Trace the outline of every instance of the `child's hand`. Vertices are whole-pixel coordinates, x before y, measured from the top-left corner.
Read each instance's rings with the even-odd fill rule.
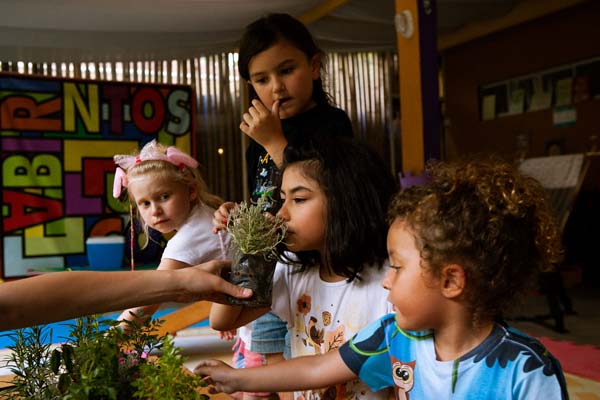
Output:
[[[221,230],[225,230],[228,217],[231,209],[232,209],[238,206],[233,202],[225,202],[214,212],[213,221],[213,233],[217,234]]]
[[[209,389],[209,393],[213,394],[221,392],[232,393],[240,390],[237,384],[237,380],[234,378],[236,370],[220,360],[202,360],[194,369],[194,373],[202,377],[205,382],[209,385],[213,385]]]
[[[283,134],[279,113],[280,102],[278,100],[274,102],[271,111],[259,100],[255,99],[252,104],[247,113],[244,113],[240,127],[243,132],[264,147],[267,151],[274,159],[277,165],[283,155],[283,151],[287,145],[287,141]]]
[[[231,329],[233,330],[222,331],[218,331],[220,339],[229,341],[234,339],[237,333],[237,329]]]

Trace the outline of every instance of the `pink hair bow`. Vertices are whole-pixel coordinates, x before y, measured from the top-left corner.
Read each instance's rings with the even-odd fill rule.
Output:
[[[113,197],[115,198],[119,198],[121,194],[122,187],[127,187],[127,177],[125,172],[121,167],[117,167],[115,173],[115,175],[113,185]]]
[[[115,155],[114,160],[117,165],[113,186],[113,197],[118,198],[121,193],[122,187],[127,187],[127,178],[126,171],[135,164],[146,161],[159,160],[168,162],[183,170],[184,166],[194,169],[198,167],[198,162],[192,157],[173,146],[169,146],[165,152],[157,151],[156,141],[154,140],[144,146],[144,147],[138,156],[124,155]]]
[[[173,146],[169,146],[166,151],[166,160],[177,166],[181,168],[182,164],[190,168],[197,168],[198,164],[197,160]]]

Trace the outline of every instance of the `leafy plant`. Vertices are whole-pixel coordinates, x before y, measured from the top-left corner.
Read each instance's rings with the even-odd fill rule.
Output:
[[[12,351],[5,361],[15,375],[7,398],[14,399],[112,400],[131,399],[205,399],[209,396],[198,394],[197,389],[205,385],[199,377],[185,371],[183,364],[184,360],[170,337],[157,335],[156,331],[162,322],[158,320],[148,320],[142,326],[132,321],[130,329],[124,330],[118,329],[119,321],[99,321],[96,316],[80,317],[72,326],[68,341],[59,346],[51,346],[52,330],[46,326],[38,326],[19,330],[11,334],[14,344],[8,348]],[[163,353],[161,357],[147,356],[158,349]]]
[[[146,363],[141,365],[139,371],[140,377],[134,381],[132,385],[136,390],[134,394],[135,398],[146,399],[209,399],[207,395],[189,391],[191,387],[198,387],[198,377],[191,373],[187,374],[182,372],[181,366],[183,362],[179,349],[175,347],[173,341],[170,337],[166,337],[163,342],[162,354],[155,363]]]
[[[7,365],[15,376],[13,380],[14,386],[9,390],[9,398],[15,398],[10,395],[12,393],[18,394],[17,398],[30,399],[40,399],[51,398],[56,392],[53,382],[49,381],[47,374],[50,355],[51,347],[47,342],[48,337],[52,335],[52,330],[37,326],[23,330],[19,330],[14,334],[8,335],[13,339],[14,345],[8,347],[11,351],[10,355],[5,359]]]
[[[281,217],[267,214],[263,211],[269,200],[268,195],[262,195],[255,204],[243,202],[235,209],[230,212],[227,222],[227,230],[231,236],[234,243],[241,253],[248,255],[263,255],[268,258],[276,258],[275,250],[278,244],[283,243],[287,229],[285,222]]]

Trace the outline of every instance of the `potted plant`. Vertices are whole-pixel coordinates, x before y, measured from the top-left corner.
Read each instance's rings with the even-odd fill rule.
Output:
[[[227,231],[231,236],[233,248],[233,261],[229,280],[234,284],[253,289],[254,295],[249,299],[237,299],[229,296],[230,304],[241,304],[254,307],[262,307],[271,305],[273,275],[277,259],[276,249],[279,244],[283,243],[287,229],[285,222],[282,218],[264,212],[270,201],[268,195],[262,195],[255,204],[244,202],[230,212],[227,222]]]
[[[66,342],[58,346],[48,345],[52,340],[52,330],[47,326],[39,326],[18,330],[10,335],[14,344],[8,348],[12,351],[5,360],[13,375],[12,386],[0,398],[19,399],[109,400],[132,399],[209,399],[207,395],[197,392],[205,385],[201,378],[184,369],[182,357],[169,336],[158,336],[155,332],[161,321],[150,320],[140,326],[134,323],[127,332],[117,328],[119,321],[100,321],[95,315],[77,319]],[[150,355],[160,350],[161,356]]]

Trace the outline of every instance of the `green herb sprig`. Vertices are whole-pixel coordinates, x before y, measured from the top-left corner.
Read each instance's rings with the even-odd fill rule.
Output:
[[[233,242],[242,254],[263,255],[267,258],[271,258],[276,257],[276,247],[284,241],[287,230],[287,226],[285,222],[281,217],[269,215],[264,212],[265,207],[271,199],[266,195],[262,195],[254,205],[244,201],[239,206],[230,212],[227,222],[227,230],[231,236]]]

